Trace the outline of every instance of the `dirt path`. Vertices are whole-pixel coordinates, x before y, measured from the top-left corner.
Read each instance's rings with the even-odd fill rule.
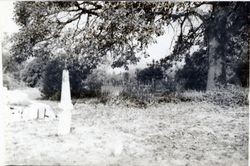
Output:
[[[57,165],[153,165],[190,165],[194,166],[207,165],[226,165],[224,166],[237,165],[241,166],[247,165],[248,159],[248,107],[228,108],[224,108],[206,103],[180,103],[178,104],[165,104],[152,107],[145,109],[129,108],[118,106],[113,106],[81,104],[76,104],[73,112],[72,125],[73,129],[71,134],[66,136],[55,136],[56,132],[58,120],[50,121],[41,121],[13,122],[8,124],[6,130],[6,164]],[[47,101],[47,103],[56,109],[56,103]]]

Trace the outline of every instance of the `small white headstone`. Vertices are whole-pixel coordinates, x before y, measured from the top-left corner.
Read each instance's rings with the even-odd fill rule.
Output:
[[[47,120],[51,120],[56,118],[56,117],[52,108],[48,105],[43,103],[35,102],[34,103],[30,105],[26,108],[25,107],[22,111],[22,119],[25,120],[42,119]]]
[[[61,100],[59,104],[59,108],[60,108],[63,110],[61,114],[59,116],[58,134],[59,135],[64,135],[70,133],[71,121],[71,110],[73,109],[73,105],[71,101],[70,86],[69,78],[69,74],[68,70],[63,70],[62,81],[61,98]]]

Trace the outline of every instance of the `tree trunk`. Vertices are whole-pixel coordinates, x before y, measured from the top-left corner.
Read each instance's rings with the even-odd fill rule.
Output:
[[[218,88],[225,87],[226,85],[226,72],[225,59],[225,55],[226,35],[226,30],[225,32],[226,26],[227,12],[226,7],[221,6],[217,3],[214,7],[213,15],[213,19],[208,26],[208,44],[209,64],[208,77],[207,81],[207,85],[206,89],[209,90],[214,90]]]

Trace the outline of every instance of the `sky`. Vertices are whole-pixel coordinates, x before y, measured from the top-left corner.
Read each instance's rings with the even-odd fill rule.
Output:
[[[0,23],[1,27],[1,31],[4,32],[8,32],[6,33],[11,34],[15,32],[18,32],[18,27],[15,23],[13,19],[14,14],[13,13],[13,2],[15,1],[8,1],[4,0],[6,1],[0,1],[0,11],[1,25]]]
[[[141,68],[147,67],[146,66],[146,64],[152,62],[153,59],[158,60],[170,54],[171,50],[171,42],[175,34],[174,30],[172,28],[168,28],[165,35],[161,36],[157,38],[157,43],[149,46],[148,51],[150,57],[146,58],[142,58],[140,62],[136,65],[129,66],[130,69]],[[10,34],[17,32],[18,32],[18,27],[15,23],[13,19],[14,14],[13,11],[14,4],[13,6],[14,1],[9,1],[3,0],[5,1],[0,1],[0,9],[1,25],[1,31]],[[109,72],[113,72],[118,73],[124,71],[124,69],[122,68],[114,69],[114,70],[109,67],[107,70],[109,70]]]

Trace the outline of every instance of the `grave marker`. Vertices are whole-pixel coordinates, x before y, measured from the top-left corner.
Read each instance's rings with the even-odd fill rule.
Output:
[[[71,123],[71,110],[73,109],[73,105],[71,101],[70,86],[69,78],[69,74],[68,70],[63,70],[62,81],[61,96],[61,100],[59,104],[59,108],[63,110],[61,114],[59,116],[58,134],[59,135],[63,135],[68,134],[70,133]]]

